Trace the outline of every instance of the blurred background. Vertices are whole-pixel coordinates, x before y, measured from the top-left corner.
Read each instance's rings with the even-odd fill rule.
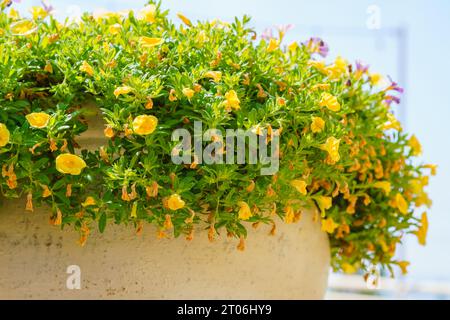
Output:
[[[434,205],[428,213],[430,224],[426,248],[419,246],[414,236],[409,237],[397,254],[404,260],[410,260],[409,273],[405,276],[398,275],[395,279],[381,277],[379,288],[369,289],[361,275],[331,274],[327,299],[450,299],[450,189],[447,184],[450,179],[450,119],[450,61],[445,58],[450,50],[450,1],[444,0],[413,1],[409,0],[388,1],[346,0],[338,1],[324,0],[165,0],[162,7],[171,10],[170,15],[176,21],[176,13],[181,12],[192,20],[220,19],[231,22],[235,16],[249,15],[253,18],[251,24],[260,35],[268,28],[291,24],[293,28],[286,34],[285,43],[308,40],[311,36],[322,37],[331,49],[327,59],[333,59],[339,55],[351,61],[361,60],[369,64],[371,71],[388,75],[406,89],[400,105],[394,107],[406,131],[415,133],[423,145],[423,162],[439,164],[438,175],[431,178],[429,190]],[[143,8],[147,0],[97,0],[93,1],[71,0],[54,0],[47,3],[53,6],[57,18],[77,17],[84,11],[100,12]],[[41,5],[39,0],[15,0],[15,7],[25,14],[31,5]]]

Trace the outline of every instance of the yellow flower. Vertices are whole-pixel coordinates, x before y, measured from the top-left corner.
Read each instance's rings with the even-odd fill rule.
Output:
[[[308,194],[307,193],[307,188],[306,190],[307,184],[304,180],[296,179],[295,179],[290,182],[290,183],[298,192],[304,195]]]
[[[437,167],[439,167],[435,164],[428,164],[423,166],[425,167],[423,168],[427,168],[430,169],[432,177],[433,175],[434,177],[437,173]]]
[[[344,272],[344,273],[351,274],[355,273],[357,270],[355,266],[348,263],[343,263],[341,267]]]
[[[313,115],[311,126],[310,126],[313,133],[317,133],[321,132],[324,128],[325,124],[325,121],[320,117],[314,117]]]
[[[293,41],[295,42],[291,43],[288,47],[288,50],[292,53],[293,53],[297,50],[299,46],[297,42]]]
[[[134,90],[133,89],[133,88],[129,86],[120,86],[122,87],[118,87],[114,90],[114,94],[117,99],[120,95],[124,95],[129,93]]]
[[[325,144],[321,145],[321,149],[328,152],[331,163],[334,163],[340,160],[339,149],[340,139],[337,139],[333,137],[329,137],[326,141]]]
[[[329,90],[330,88],[330,84],[326,83],[318,83],[320,84],[316,84],[311,87],[312,92],[313,91],[320,90]]]
[[[51,116],[43,112],[38,112],[40,113],[33,113],[26,115],[26,118],[30,125],[35,128],[46,128],[51,118]]]
[[[401,261],[397,262],[397,264],[400,268],[403,275],[407,274],[407,268],[410,264],[410,262],[406,261]]]
[[[218,71],[209,71],[205,73],[204,77],[208,78],[213,79],[214,82],[220,82],[222,77],[222,72]]]
[[[169,93],[169,101],[173,102],[178,100],[177,99],[177,98],[175,89],[171,89]]]
[[[334,232],[334,231],[338,226],[331,217],[330,217],[326,219],[322,219],[321,224],[321,230],[325,232],[330,233],[330,234]]]
[[[397,193],[395,199],[396,204],[399,211],[403,214],[407,214],[408,210],[408,204],[404,198],[400,193]]]
[[[324,106],[328,108],[330,110],[335,112],[339,111],[341,107],[339,102],[338,102],[336,97],[326,92],[323,92],[321,96],[321,101],[320,99],[319,104],[322,108]]]
[[[325,210],[327,210],[331,208],[332,204],[332,198],[327,196],[319,196],[315,198],[315,199],[320,210],[323,216],[325,214]]]
[[[387,196],[391,191],[391,183],[387,181],[377,181],[379,182],[375,182],[374,185],[375,188],[382,189],[386,194]]]
[[[87,61],[83,61],[82,65],[80,67],[80,71],[84,72],[91,76],[93,76],[94,72],[93,68],[92,67]]]
[[[138,15],[138,18],[144,20],[149,23],[154,23],[156,19],[156,6],[153,4],[151,4],[146,6],[141,10],[140,11]]]
[[[182,209],[185,205],[185,203],[178,194],[173,194],[168,198],[167,203],[167,205],[169,209],[174,210]]]
[[[32,6],[34,7],[31,7],[30,11],[32,15],[34,20],[43,19],[44,19],[48,16],[48,12],[42,7],[36,6]]]
[[[11,8],[8,14],[8,17],[11,19],[15,20],[20,18],[20,15],[18,11],[13,8]]]
[[[414,156],[418,156],[422,154],[422,147],[419,141],[415,135],[412,135],[408,141],[408,144],[411,148],[412,152]]]
[[[37,27],[34,23],[33,21],[27,20],[21,20],[11,24],[10,27],[11,33],[14,35],[21,36],[25,36],[33,33],[37,31]]]
[[[316,69],[322,73],[323,74],[327,74],[327,69],[324,61],[321,61],[309,60],[307,64],[312,67]]]
[[[104,135],[108,138],[113,138],[115,134],[113,129],[109,124],[104,130]]]
[[[188,88],[184,88],[182,91],[185,96],[189,99],[190,99],[194,96],[195,92],[193,89]]]
[[[154,132],[156,128],[158,123],[158,119],[155,117],[151,115],[141,115],[136,117],[133,121],[132,125],[134,133],[135,133],[139,135],[146,135],[150,134]]]
[[[270,38],[269,44],[267,48],[267,52],[270,52],[268,53],[275,51],[277,49],[278,49],[279,44],[277,40],[273,38],[271,40]]]
[[[191,22],[187,17],[180,13],[177,13],[178,18],[189,27],[193,25],[192,24]]]
[[[91,196],[88,196],[82,204],[83,207],[94,206],[96,203],[95,199]]]
[[[5,124],[1,123],[0,124],[0,147],[3,147],[7,145],[10,141],[10,133],[8,129]]]
[[[144,48],[151,48],[159,45],[163,43],[163,39],[161,38],[153,38],[142,36],[144,37],[140,37],[139,42],[141,47]]]
[[[426,244],[426,240],[428,229],[428,221],[427,214],[428,213],[424,212],[421,217],[421,225],[417,231],[415,233],[418,239],[419,244],[424,245]]]
[[[384,79],[382,75],[378,73],[373,73],[369,75],[369,77],[371,84],[375,86],[384,82]]]
[[[293,223],[295,219],[295,214],[294,210],[291,206],[287,206],[284,208],[285,214],[285,215],[284,219],[285,223],[290,224],[288,223]]]
[[[121,25],[117,23],[108,27],[110,28],[108,29],[110,34],[112,35],[116,35],[120,33],[122,29],[122,25]]]
[[[388,120],[384,125],[383,129],[386,130],[393,129],[398,131],[402,131],[402,128],[400,123],[393,114],[389,113],[387,115]]]
[[[52,193],[48,186],[46,185],[42,185],[43,191],[42,197],[45,198],[46,198],[52,195]]]
[[[239,110],[240,108],[240,101],[235,90],[229,90],[225,95],[226,100],[225,102],[225,106],[227,110],[236,109],[234,110]]]
[[[64,174],[79,175],[86,166],[86,164],[84,160],[78,156],[73,154],[65,153],[67,154],[62,154],[57,157],[56,160],[56,169],[60,172]]]
[[[47,62],[44,68],[44,72],[45,71],[49,73],[53,73],[53,68],[50,62]]]
[[[242,201],[237,204],[241,207],[240,208],[238,214],[239,219],[243,220],[247,220],[253,216],[253,215],[249,206],[246,202]]]
[[[335,80],[339,79],[343,75],[347,73],[347,70],[348,62],[344,59],[338,56],[335,60],[334,64],[326,68],[326,71],[328,75],[331,80]]]

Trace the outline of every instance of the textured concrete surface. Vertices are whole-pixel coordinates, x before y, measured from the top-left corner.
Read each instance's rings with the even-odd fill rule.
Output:
[[[304,213],[299,223],[290,225],[277,223],[278,233],[274,236],[268,236],[269,226],[261,226],[256,232],[249,226],[249,235],[244,253],[236,250],[237,239],[219,239],[212,243],[207,240],[206,231],[199,231],[191,243],[183,239],[157,240],[153,229],[146,224],[142,237],[135,236],[133,228],[125,226],[108,226],[104,235],[93,231],[84,249],[77,245],[78,234],[69,227],[63,231],[48,224],[49,212],[42,208],[33,213],[24,212],[24,201],[6,201],[0,209],[0,299],[20,298],[29,299],[120,299],[230,299],[312,299],[323,298],[326,291],[329,267],[329,246],[327,237],[313,221],[310,213]],[[66,281],[69,276],[66,272],[69,265],[78,265],[81,270],[81,290],[67,290]]]

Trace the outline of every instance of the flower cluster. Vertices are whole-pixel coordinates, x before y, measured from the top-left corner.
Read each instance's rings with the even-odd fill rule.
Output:
[[[405,234],[415,234],[424,245],[428,225],[426,213],[415,211],[431,204],[424,189],[430,173],[435,175],[436,167],[417,163],[414,157],[420,155],[421,147],[416,137],[405,134],[391,110],[402,90],[397,84],[377,74],[359,62],[352,64],[340,57],[330,63],[320,60],[328,54],[328,47],[322,39],[314,38],[302,43],[282,44],[284,32],[258,40],[248,25],[248,16],[229,24],[218,20],[195,23],[178,13],[179,23],[172,23],[158,3],[151,2],[139,12],[112,12],[99,15],[84,14],[79,21],[59,23],[43,8],[32,8],[32,18],[22,18],[14,9],[3,4],[0,19],[0,141],[1,193],[7,198],[24,197],[26,210],[33,211],[36,205],[46,204],[51,208],[50,224],[71,225],[80,233],[80,244],[84,246],[94,226],[103,232],[108,222],[132,224],[140,234],[147,223],[156,225],[158,238],[183,236],[192,241],[198,225],[206,230],[211,241],[223,234],[236,238],[238,249],[243,250],[247,227],[270,223],[274,235],[278,223],[294,223],[302,219],[303,210],[315,210],[315,218],[330,237],[333,268],[346,271],[369,270],[376,264],[391,270],[397,264],[404,272],[408,263],[395,260],[395,250]],[[171,162],[171,132],[180,127],[192,132],[194,120],[201,120],[206,128],[237,129],[265,128],[268,132],[277,129],[280,135],[280,170],[274,176],[261,176],[259,164],[204,164],[178,165]],[[76,141],[88,128],[92,103],[100,109],[105,123],[104,134],[108,143],[91,152]]]

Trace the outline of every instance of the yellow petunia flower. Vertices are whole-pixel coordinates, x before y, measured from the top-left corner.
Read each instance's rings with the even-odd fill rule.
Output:
[[[151,4],[146,6],[138,12],[138,19],[143,20],[144,20],[150,24],[155,22],[156,20],[156,6],[153,4]]]
[[[141,48],[151,48],[162,44],[163,43],[163,39],[161,38],[154,38],[148,37],[142,36],[144,37],[140,37],[139,41]]]
[[[419,228],[415,233],[418,239],[419,244],[424,245],[426,244],[426,240],[428,229],[428,221],[427,214],[428,213],[424,212],[421,217],[421,224]]]
[[[381,74],[377,73],[373,73],[369,75],[369,78],[370,82],[373,86],[380,85],[384,82],[384,78]]]
[[[43,191],[42,197],[45,198],[46,198],[52,195],[52,193],[48,186],[46,185],[42,185]]]
[[[284,209],[285,215],[284,219],[285,223],[289,224],[294,222],[295,218],[295,214],[294,209],[290,206],[286,206]]]
[[[299,47],[298,43],[294,41],[294,42],[289,45],[288,48],[289,52],[294,53]]]
[[[87,61],[83,61],[82,65],[81,65],[79,70],[86,73],[90,76],[92,76],[94,75],[94,71],[92,67]]]
[[[389,113],[387,115],[388,121],[384,124],[383,129],[386,130],[393,129],[398,131],[402,131],[402,128],[400,123],[393,114]]]
[[[437,167],[439,167],[435,164],[426,164],[428,165],[424,165],[424,168],[430,169],[432,177],[433,175],[434,177],[437,173]]]
[[[136,117],[133,121],[132,126],[134,133],[138,134],[139,135],[146,135],[150,134],[154,132],[156,128],[158,123],[158,119],[155,117],[151,115],[141,115]]]
[[[321,224],[321,230],[325,232],[330,233],[330,234],[334,232],[334,231],[338,226],[331,217],[330,217],[326,219],[322,219]]]
[[[403,275],[407,274],[407,268],[410,264],[410,262],[406,261],[401,261],[397,262],[397,264],[400,268]]]
[[[67,154],[62,154],[57,157],[56,160],[56,169],[60,172],[64,174],[77,175],[81,174],[82,170],[86,167],[86,164],[84,160],[78,156],[73,154],[65,153]]]
[[[352,274],[356,272],[357,270],[357,268],[355,266],[348,263],[343,263],[341,267],[344,272],[344,273],[348,274]]]
[[[273,39],[270,39],[267,49],[267,53],[268,51],[269,53],[275,51],[277,48],[278,50],[279,45],[278,41],[276,39],[272,38]]]
[[[239,219],[243,220],[247,220],[253,216],[253,215],[249,206],[246,202],[242,201],[240,202],[238,202],[239,207],[238,215]]]
[[[188,88],[184,88],[182,91],[185,96],[189,99],[190,99],[194,96],[195,92],[193,89]]]
[[[418,156],[422,154],[422,147],[419,141],[415,135],[412,135],[408,141],[408,145],[411,147],[412,153],[414,156]]]
[[[330,137],[326,140],[325,144],[321,145],[321,149],[328,152],[329,157],[331,161],[329,162],[334,163],[339,162],[340,158],[339,151],[340,139],[336,139],[335,137]]]
[[[229,110],[233,109],[238,110],[240,109],[240,101],[235,90],[229,90],[225,95],[226,100],[224,104],[226,109]]]
[[[93,206],[96,205],[96,201],[95,200],[92,196],[88,196],[82,204],[83,207]]]
[[[348,65],[348,61],[338,56],[335,60],[334,64],[326,68],[326,73],[327,71],[328,77],[332,80],[336,80],[340,79],[343,75],[347,74],[348,68],[347,70]]]
[[[340,110],[341,106],[336,97],[326,92],[323,92],[321,96],[321,100],[319,102],[319,106],[323,107],[324,106],[328,108],[330,110],[336,112]]]
[[[31,6],[30,13],[32,14],[33,20],[44,19],[48,16],[48,12],[42,7],[38,6],[33,6],[32,8]]]
[[[133,89],[133,88],[129,86],[120,86],[122,87],[118,87],[114,90],[114,94],[117,99],[120,95],[124,95],[129,93],[134,90]]]
[[[119,34],[122,30],[122,25],[117,23],[116,24],[109,26],[108,30],[111,35],[115,35]]]
[[[8,14],[8,18],[12,19],[13,20],[19,19],[20,17],[20,15],[18,11],[13,8],[11,8]]]
[[[407,214],[408,212],[408,204],[404,198],[400,193],[397,193],[395,197],[395,199],[396,205],[399,211],[403,214]]]
[[[382,189],[386,194],[387,196],[391,191],[391,183],[388,181],[379,181],[374,183],[374,188]]]
[[[290,182],[291,186],[292,186],[300,193],[304,195],[308,194],[307,193],[307,188],[306,190],[307,184],[304,180],[296,179],[295,179]]]
[[[33,21],[27,20],[21,20],[16,22],[15,22],[10,25],[10,29],[12,34],[18,36],[24,36],[29,35],[37,31],[38,27],[35,25]]]
[[[10,141],[10,132],[4,123],[0,123],[0,147],[3,147],[7,145]]]
[[[221,81],[222,76],[222,72],[218,71],[209,71],[205,73],[204,77],[208,78],[213,79],[213,81],[217,83]]]
[[[183,23],[190,27],[191,25],[192,27],[192,23],[191,22],[187,17],[180,13],[177,13],[178,18],[181,20],[182,20]]]
[[[50,62],[47,62],[44,68],[44,72],[45,71],[49,73],[53,73],[53,68]]]
[[[325,125],[325,121],[320,117],[314,117],[313,115],[312,120],[312,122],[310,128],[311,126],[311,131],[314,133],[319,133],[324,130]]]
[[[26,115],[26,118],[29,123],[31,127],[38,128],[46,128],[51,118],[51,116],[43,112],[39,112],[37,113],[33,113]]]
[[[307,64],[312,67],[316,69],[321,72],[321,73],[326,75],[327,73],[327,68],[324,61],[309,60]]]
[[[167,200],[167,204],[168,208],[175,211],[175,210],[182,209],[185,205],[185,203],[178,194],[172,194]]]
[[[315,198],[315,199],[320,210],[322,214],[323,215],[324,215],[326,210],[330,209],[332,205],[332,198],[327,196],[319,196]]]

